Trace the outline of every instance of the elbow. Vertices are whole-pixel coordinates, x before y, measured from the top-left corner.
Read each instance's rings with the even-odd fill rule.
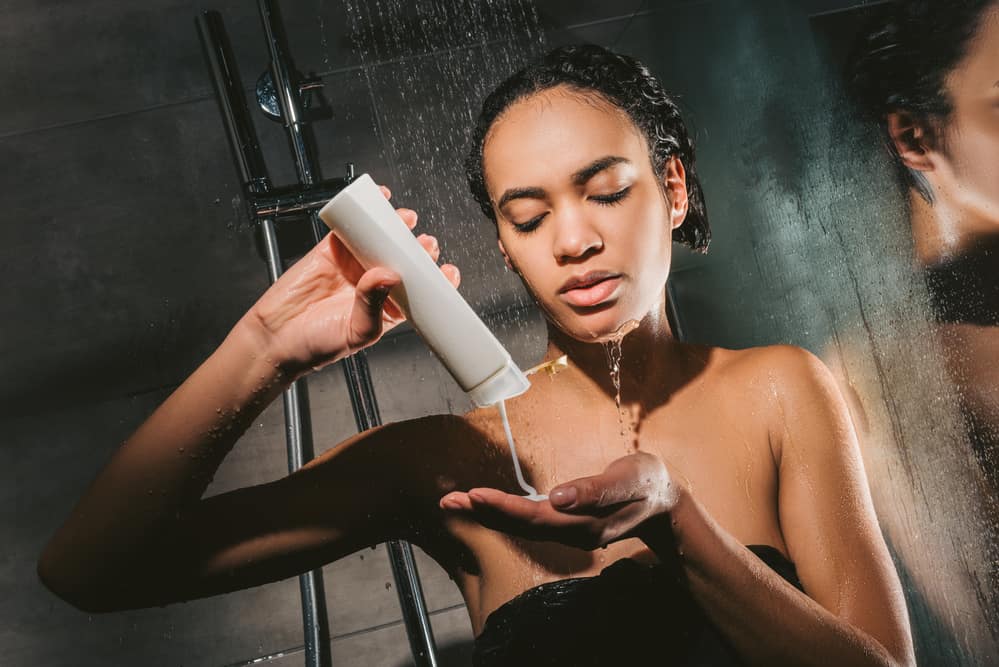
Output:
[[[183,587],[178,579],[170,576],[165,567],[157,568],[155,563],[151,567],[161,574],[153,579],[144,575],[147,570],[118,566],[90,567],[48,548],[39,558],[36,569],[39,580],[52,593],[79,611],[90,614],[100,614],[160,606],[190,598],[180,595]]]
[[[112,604],[112,597],[103,592],[91,579],[73,573],[71,568],[60,566],[59,559],[46,550],[38,560],[36,570],[39,580],[52,593],[81,612],[92,614],[104,613],[121,610],[123,608]]]
[[[896,651],[896,654],[892,656],[891,667],[917,667],[917,663],[915,656],[914,649],[910,642],[909,646],[902,650]]]
[[[900,642],[891,646],[874,640],[866,653],[871,658],[868,662],[873,665],[881,665],[885,667],[916,667],[916,661],[911,639],[907,642]]]

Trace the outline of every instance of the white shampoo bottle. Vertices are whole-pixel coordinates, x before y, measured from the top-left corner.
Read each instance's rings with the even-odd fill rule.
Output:
[[[530,383],[506,350],[442,273],[389,203],[369,175],[363,174],[340,192],[320,210],[319,216],[366,269],[376,266],[390,268],[401,276],[402,283],[389,293],[426,343],[476,405],[486,407],[520,394],[529,389]]]

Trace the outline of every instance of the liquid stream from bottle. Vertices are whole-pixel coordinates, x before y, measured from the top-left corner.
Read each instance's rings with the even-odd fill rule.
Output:
[[[538,501],[547,500],[548,496],[544,494],[539,494],[536,488],[527,483],[523,475],[518,456],[515,443],[513,438],[505,405],[505,401],[501,400],[496,405],[499,410],[512,458],[515,472],[518,483],[525,492],[525,497],[531,500]]]

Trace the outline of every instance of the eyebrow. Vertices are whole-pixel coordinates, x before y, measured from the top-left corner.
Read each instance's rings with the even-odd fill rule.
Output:
[[[630,163],[629,159],[619,156],[605,156],[594,161],[572,174],[571,180],[574,185],[583,185],[597,174],[619,163]],[[521,198],[531,198],[540,199],[547,195],[543,188],[535,187],[522,187],[520,188],[511,188],[505,191],[497,203],[497,208],[501,208],[510,201]]]

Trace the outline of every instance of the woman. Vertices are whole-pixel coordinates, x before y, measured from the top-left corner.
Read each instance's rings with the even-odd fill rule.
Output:
[[[875,19],[858,40],[847,65],[846,78],[851,96],[862,111],[879,125],[905,191],[916,262],[926,279],[948,368],[959,391],[969,437],[989,484],[994,506],[999,504],[999,370],[994,362],[999,349],[999,169],[999,123],[995,122],[999,88],[999,3],[994,0],[957,0],[945,3],[922,0],[906,0],[888,5],[885,14]]]
[[[546,313],[549,325],[548,361],[567,354],[570,368],[507,403],[518,445],[534,486],[551,498],[538,503],[517,496],[502,428],[495,409],[395,423],[359,434],[282,480],[201,500],[208,480],[238,436],[292,379],[372,343],[402,316],[385,294],[400,279],[382,267],[365,271],[329,236],[267,291],[215,352],[124,444],[41,555],[39,573],[50,588],[82,609],[107,610],[158,604],[227,591],[288,577],[391,538],[409,539],[430,553],[456,580],[471,616],[478,664],[619,664],[688,659],[759,663],[912,664],[913,656],[900,585],[877,527],[848,415],[824,367],[806,352],[789,346],[737,351],[681,344],[673,338],[664,310],[673,237],[703,249],[708,237],[691,145],[673,102],[641,64],[597,47],[565,47],[509,79],[485,103],[468,166],[473,191],[496,226],[500,251]],[[617,388],[608,371],[603,342],[624,334]],[[400,208],[399,214],[412,228],[417,214]],[[436,241],[420,237],[436,260]],[[457,270],[441,267],[455,285]],[[544,628],[530,622],[540,612]]]

